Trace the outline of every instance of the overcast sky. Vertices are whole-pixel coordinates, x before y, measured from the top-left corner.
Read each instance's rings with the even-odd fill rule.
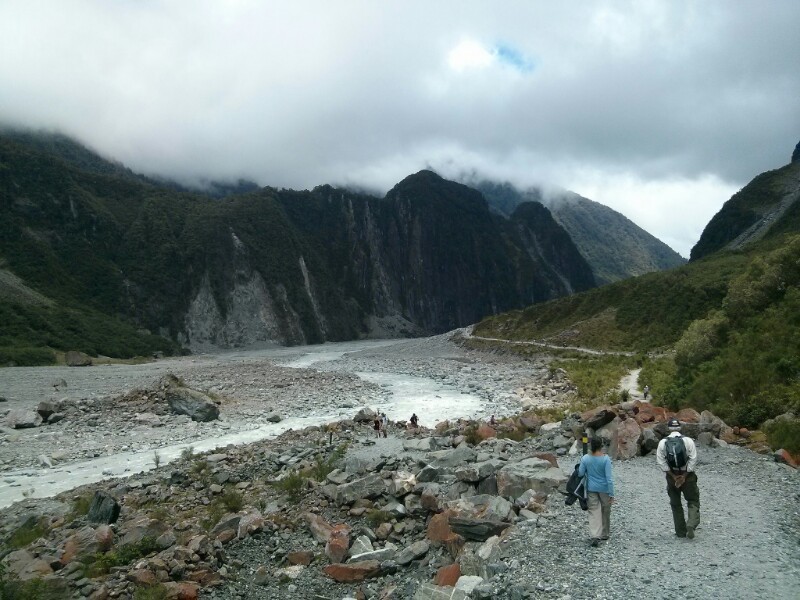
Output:
[[[384,192],[405,176],[427,166],[450,178],[469,172],[523,186],[543,183],[567,188],[616,209],[687,257],[703,228],[723,202],[760,172],[785,165],[800,137],[800,0],[606,1],[391,1],[105,0],[0,0],[0,123],[50,128],[72,135],[105,156],[118,159],[136,171],[184,180],[250,178],[263,185],[303,189],[326,183],[363,186]]]

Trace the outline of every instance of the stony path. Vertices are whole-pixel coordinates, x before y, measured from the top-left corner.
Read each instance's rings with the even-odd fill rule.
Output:
[[[576,599],[658,598],[711,599],[745,598],[796,599],[800,583],[800,478],[796,471],[746,450],[733,447],[719,450],[702,449],[698,470],[701,495],[701,524],[694,541],[675,537],[664,480],[650,456],[614,464],[617,503],[612,507],[612,538],[595,549],[588,546],[587,516],[577,506],[565,507],[559,498],[551,498],[552,513],[539,528],[518,528],[506,548],[510,568],[505,592],[499,598],[565,598]]]

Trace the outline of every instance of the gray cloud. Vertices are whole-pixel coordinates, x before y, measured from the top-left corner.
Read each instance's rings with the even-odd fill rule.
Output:
[[[0,4],[0,120],[7,123],[57,128],[140,171],[184,179],[249,177],[265,185],[305,188],[324,183],[360,185],[385,190],[409,173],[429,165],[448,175],[473,170],[524,185],[544,182],[569,188],[617,209],[686,255],[705,224],[727,198],[759,172],[785,164],[800,136],[800,38],[796,34],[800,4],[792,1],[593,1],[572,3],[528,2],[277,2],[45,1],[7,0]]]

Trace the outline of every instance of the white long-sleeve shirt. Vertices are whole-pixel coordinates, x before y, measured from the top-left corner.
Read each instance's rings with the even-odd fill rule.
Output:
[[[682,435],[676,431],[671,433],[668,437],[673,437],[680,436],[686,449],[688,460],[686,467],[686,472],[694,472],[697,459],[697,451],[694,441],[690,438]],[[662,471],[667,472],[671,470],[667,462],[665,448],[666,438],[663,438],[658,445],[656,455],[656,460],[658,465]]]

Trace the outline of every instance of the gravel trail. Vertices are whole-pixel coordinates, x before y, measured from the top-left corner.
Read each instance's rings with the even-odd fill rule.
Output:
[[[587,516],[576,505],[567,508],[559,497],[550,497],[550,514],[538,528],[523,525],[511,536],[505,550],[511,569],[505,580],[505,592],[498,598],[560,598],[567,599],[668,598],[727,599],[732,598],[797,599],[800,582],[800,479],[797,472],[768,458],[734,446],[724,449],[700,449],[698,473],[701,496],[701,523],[694,541],[675,537],[664,477],[656,467],[653,457],[641,457],[628,461],[613,463],[617,503],[612,507],[611,539],[597,548],[589,548]],[[564,461],[561,466],[569,470],[573,461]]]

